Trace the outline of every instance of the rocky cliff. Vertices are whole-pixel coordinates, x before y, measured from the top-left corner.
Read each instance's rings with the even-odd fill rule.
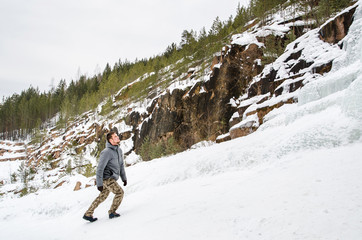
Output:
[[[223,141],[234,138],[244,136],[256,130],[263,122],[263,117],[272,110],[283,105],[298,102],[294,93],[308,81],[331,70],[331,64],[336,55],[332,53],[334,48],[338,47],[338,42],[345,36],[352,21],[355,8],[351,8],[325,24],[318,30],[311,31],[291,44],[277,61],[267,65],[263,64],[267,50],[264,44],[266,38],[270,38],[275,42],[281,41],[284,45],[288,40],[288,33],[296,30],[293,21],[271,21],[268,26],[259,27],[255,26],[247,30],[249,36],[255,37],[254,41],[239,42],[238,38],[245,38],[245,34],[237,37],[230,45],[224,47],[219,55],[215,56],[211,64],[211,71],[206,81],[200,81],[186,89],[176,89],[165,93],[155,98],[144,116],[133,123],[135,130],[134,134],[135,150],[139,149],[145,137],[149,137],[153,142],[162,141],[173,136],[181,146],[185,149],[202,140]],[[320,56],[313,56],[314,51],[322,47],[326,55]],[[133,112],[129,116],[141,116],[141,114]],[[298,24],[299,30],[304,28],[304,24]],[[275,30],[270,30],[272,25]],[[253,119],[248,117],[255,115]]]
[[[125,149],[127,154],[133,151],[138,152],[146,136],[153,142],[164,141],[173,137],[184,150],[203,140],[207,140],[219,142],[246,135],[256,130],[263,122],[263,117],[272,110],[283,105],[297,102],[296,93],[307,81],[311,81],[320,75],[330,71],[332,62],[336,56],[335,49],[342,47],[337,44],[346,34],[353,19],[354,6],[325,24],[320,28],[307,32],[288,46],[280,57],[270,64],[264,64],[267,50],[264,43],[266,38],[271,38],[276,42],[281,40],[283,44],[288,41],[288,34],[296,28],[292,20],[286,21],[269,21],[264,27],[254,23],[242,34],[234,35],[231,43],[219,51],[209,63],[210,70],[197,79],[200,68],[191,68],[185,75],[190,84],[180,88],[169,88],[154,97],[154,92],[150,93],[146,109],[129,106],[125,109],[121,109],[121,114],[114,118],[92,123],[92,113],[86,113],[66,129],[65,133],[49,132],[48,139],[42,143],[42,147],[34,150],[29,159],[40,161],[46,157],[58,159],[67,146],[74,145],[77,153],[81,152],[89,144],[104,141],[104,133],[114,128],[120,134],[123,141],[133,141],[132,148]],[[47,149],[47,142],[62,135],[62,143],[55,149]],[[314,56],[322,48],[325,54],[321,56]],[[299,29],[304,29],[303,24],[299,24]],[[251,37],[251,41],[243,41]]]
[[[254,21],[243,33],[233,35],[229,43],[220,50],[209,62],[191,63],[187,72],[172,81],[166,89],[151,90],[146,98],[126,105],[120,103],[123,91],[114,96],[114,112],[106,116],[98,116],[104,102],[98,108],[95,112],[88,112],[80,116],[64,129],[49,129],[43,136],[40,142],[21,146],[19,159],[1,157],[11,150],[4,147],[6,143],[0,143],[0,161],[25,159],[28,166],[38,169],[42,166],[42,171],[51,171],[41,177],[55,186],[61,185],[60,176],[69,169],[84,168],[86,172],[94,170],[97,154],[104,148],[105,133],[113,129],[121,135],[121,146],[126,156],[127,165],[135,163],[133,159],[139,152],[146,138],[153,144],[164,143],[173,138],[179,150],[184,150],[203,140],[222,142],[247,135],[255,131],[263,124],[268,113],[285,104],[297,103],[297,93],[306,83],[314,80],[331,70],[332,62],[338,55],[341,47],[338,42],[347,34],[356,7],[350,7],[321,27],[308,31],[307,24],[297,19],[286,20],[270,19],[264,26]],[[270,54],[270,40],[277,46],[286,47],[280,55]],[[294,41],[290,37],[291,32],[301,36]],[[200,66],[207,64],[207,69]]]

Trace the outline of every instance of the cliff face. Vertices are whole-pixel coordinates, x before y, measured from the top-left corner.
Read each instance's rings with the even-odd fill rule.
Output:
[[[254,61],[262,57],[262,50],[254,44],[245,49],[245,46],[233,45],[229,47],[225,47],[227,54],[223,50],[220,56],[214,58],[213,62],[212,71],[208,81],[204,82],[198,82],[189,89],[184,90],[180,89],[176,89],[161,96],[155,99],[152,105],[148,109],[148,119],[143,122],[139,135],[136,139],[136,150],[142,143],[142,139],[148,136],[153,141],[158,141],[173,137],[184,148],[188,148],[194,144],[202,140],[208,140],[215,141],[218,135],[222,134],[228,131],[229,127],[229,119],[235,110],[229,103],[231,98],[240,96],[254,76],[260,73],[261,67]]]
[[[322,26],[319,32],[320,34],[320,38],[324,41],[332,44],[336,44],[345,37],[348,32],[349,28],[353,21],[353,16],[355,12],[356,8],[357,7],[354,7],[336,17],[333,21],[328,22]]]
[[[351,8],[323,26],[319,31],[310,34],[311,46],[297,46],[304,44],[303,40],[297,41],[286,51],[278,62],[265,66],[261,64],[267,50],[261,45],[265,40],[265,36],[256,38],[262,42],[245,45],[239,44],[232,44],[225,47],[219,56],[214,58],[212,62],[212,71],[209,79],[205,82],[200,81],[187,90],[177,89],[170,91],[153,100],[153,104],[148,109],[148,113],[138,132],[135,132],[134,139],[136,152],[142,144],[143,139],[147,137],[154,142],[163,141],[172,137],[185,149],[202,140],[210,140],[219,142],[247,135],[254,131],[263,123],[263,119],[270,111],[283,105],[297,102],[296,94],[292,94],[302,87],[305,81],[309,81],[318,75],[322,75],[331,70],[332,61],[336,56],[332,54],[328,56],[322,61],[316,57],[312,58],[308,56],[314,51],[319,52],[320,45],[312,43],[316,37],[330,44],[322,47],[326,53],[334,48],[339,41],[345,36],[352,21],[355,8]],[[254,114],[258,120],[248,120],[240,126],[233,127]],[[285,35],[289,32],[284,30],[282,37],[273,37],[274,41],[286,40]],[[230,103],[234,99],[239,99],[242,95],[246,96],[236,104]],[[289,31],[293,31],[294,26],[290,26]],[[279,26],[287,24],[283,21]],[[249,109],[253,104],[253,110]],[[298,27],[303,29],[303,25]]]
[[[87,113],[79,121],[70,126],[62,138],[62,144],[55,149],[46,147],[47,140],[43,142],[43,146],[29,154],[31,160],[39,161],[46,158],[57,159],[68,146],[76,145],[76,152],[81,153],[88,144],[97,143],[97,148],[103,149],[104,134],[111,129],[118,131],[123,141],[133,142],[130,147],[124,151],[127,155],[133,151],[138,152],[145,139],[149,138],[153,144],[173,138],[182,149],[186,149],[199,141],[208,140],[220,142],[247,135],[254,131],[264,122],[264,118],[270,111],[283,105],[297,102],[296,92],[307,82],[330,71],[333,59],[338,55],[338,43],[347,33],[353,17],[356,7],[351,7],[318,29],[313,30],[302,35],[300,31],[298,33],[301,37],[288,46],[283,54],[270,64],[264,65],[263,63],[269,51],[264,44],[267,38],[272,39],[276,44],[284,45],[287,39],[286,35],[296,28],[292,20],[268,23],[261,27],[254,23],[247,32],[233,38],[234,40],[212,59],[209,74],[202,80],[197,80],[189,87],[168,89],[159,95],[150,92],[149,98],[153,97],[145,112],[128,107],[122,118],[108,119],[100,123],[89,124],[80,131],[74,131],[74,127],[91,120],[91,113]],[[194,79],[196,70],[191,68],[187,74],[187,79]],[[118,129],[120,121],[125,123],[126,129]],[[54,132],[52,138],[57,138],[60,133]],[[304,29],[303,25],[299,24],[297,29]],[[322,56],[316,56],[322,52],[326,54]],[[245,38],[254,40],[246,42]]]

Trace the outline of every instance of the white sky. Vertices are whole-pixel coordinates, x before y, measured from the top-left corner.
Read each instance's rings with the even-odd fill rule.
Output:
[[[208,32],[214,19],[218,16],[224,22],[231,15],[235,16],[236,10],[239,2],[243,5],[247,4],[250,0],[181,0],[177,1],[165,0],[137,0],[131,1],[113,0],[0,0],[0,96],[11,96],[14,92],[19,93],[31,86],[38,87],[42,91],[48,91],[52,83],[56,86],[61,78],[68,82],[72,79],[76,80],[79,72],[91,76],[103,70],[107,62],[112,66],[120,59],[134,60],[152,56],[163,52],[173,42],[180,43],[182,30],[192,30],[200,31],[203,26]]]

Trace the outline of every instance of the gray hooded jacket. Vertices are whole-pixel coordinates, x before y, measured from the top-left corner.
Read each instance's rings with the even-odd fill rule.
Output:
[[[123,182],[127,180],[124,167],[123,156],[122,152],[119,146],[115,146],[111,144],[107,141],[106,144],[106,148],[101,152],[99,162],[96,173],[96,179],[97,187],[102,186],[103,186],[103,180],[110,178],[115,178],[113,179],[118,180],[120,176]]]

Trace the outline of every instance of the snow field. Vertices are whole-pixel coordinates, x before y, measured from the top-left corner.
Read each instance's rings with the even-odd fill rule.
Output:
[[[229,171],[215,175],[207,175],[160,186],[155,186],[132,192],[128,192],[132,185],[125,187],[126,196],[119,210],[121,218],[108,220],[107,212],[112,200],[112,195],[96,209],[95,216],[100,219],[94,223],[85,222],[81,217],[88,206],[98,194],[96,188],[89,188],[73,193],[71,186],[53,190],[43,190],[37,195],[32,195],[6,202],[7,206],[2,205],[1,210],[2,214],[0,228],[1,239],[41,239],[93,239],[117,237],[125,239],[299,239],[358,239],[362,234],[362,221],[360,217],[362,213],[362,182],[360,181],[362,144],[358,143],[332,149],[311,150],[285,156],[278,161],[265,163],[238,170]],[[207,151],[213,151],[214,146],[203,149]]]

